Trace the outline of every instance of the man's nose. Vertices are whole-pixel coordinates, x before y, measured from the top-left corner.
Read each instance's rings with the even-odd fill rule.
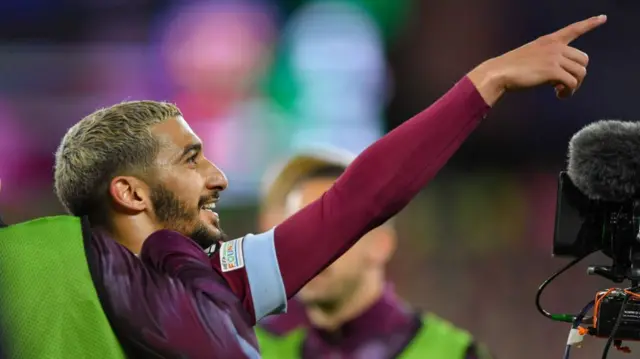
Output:
[[[207,182],[207,188],[211,190],[223,191],[227,188],[228,184],[228,180],[223,171],[218,168],[215,164],[211,163],[211,170],[208,177]]]

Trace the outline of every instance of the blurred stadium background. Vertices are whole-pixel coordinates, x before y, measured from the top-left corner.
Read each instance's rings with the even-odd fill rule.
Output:
[[[0,176],[3,182],[0,210],[9,223],[63,212],[52,191],[53,152],[67,128],[94,109],[132,98],[176,101],[195,130],[206,142],[206,154],[227,173],[231,184],[221,203],[222,224],[233,237],[255,230],[260,179],[268,165],[311,143],[329,143],[357,152],[434,101],[477,63],[571,22],[600,13],[609,14],[609,24],[576,43],[591,56],[590,75],[578,95],[569,101],[557,101],[549,89],[511,95],[501,104],[423,194],[398,219],[401,244],[388,273],[401,294],[415,306],[436,312],[469,330],[490,345],[499,358],[560,358],[569,326],[548,321],[536,312],[533,299],[538,285],[567,260],[550,258],[557,172],[563,168],[568,138],[585,123],[604,118],[637,119],[636,88],[640,81],[637,19],[640,3],[628,1],[554,0],[334,0],[330,1],[274,0],[183,1],[179,0],[1,0],[0,5]],[[600,289],[611,285],[604,280],[586,276],[586,264],[571,271],[550,288],[543,301],[550,311],[577,311]],[[590,339],[583,349],[574,352],[573,358],[599,358],[603,342]]]

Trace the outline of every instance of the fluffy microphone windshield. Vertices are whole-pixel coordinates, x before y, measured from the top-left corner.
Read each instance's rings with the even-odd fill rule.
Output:
[[[588,125],[574,135],[569,144],[568,174],[572,181],[581,192],[591,199],[613,202],[622,202],[640,195],[640,127],[639,123],[610,120],[603,120]]]

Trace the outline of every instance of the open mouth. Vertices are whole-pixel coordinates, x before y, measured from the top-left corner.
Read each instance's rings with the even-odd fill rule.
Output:
[[[205,204],[200,207],[201,213],[201,217],[202,219],[216,227],[220,226],[219,225],[219,218],[218,214],[214,211],[216,207],[216,203],[212,201],[212,203]]]
[[[203,205],[200,209],[203,210],[213,212],[216,207],[215,201],[214,203],[211,203]]]

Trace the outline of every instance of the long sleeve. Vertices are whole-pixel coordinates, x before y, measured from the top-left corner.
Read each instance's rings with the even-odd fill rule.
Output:
[[[469,79],[465,77],[435,103],[376,142],[359,155],[330,190],[319,199],[294,215],[275,228],[275,244],[279,267],[286,290],[287,297],[291,297],[307,282],[340,256],[367,232],[383,223],[405,207],[410,201],[440,170],[487,113],[489,108]]]
[[[469,79],[465,77],[438,101],[373,144],[356,159],[330,190],[317,200],[270,231],[224,243],[221,250],[210,258],[212,266],[226,281],[234,293],[243,301],[246,311],[257,321],[267,315],[286,310],[286,301],[311,279],[338,258],[366,233],[399,212],[440,170],[487,113],[489,108]]]

